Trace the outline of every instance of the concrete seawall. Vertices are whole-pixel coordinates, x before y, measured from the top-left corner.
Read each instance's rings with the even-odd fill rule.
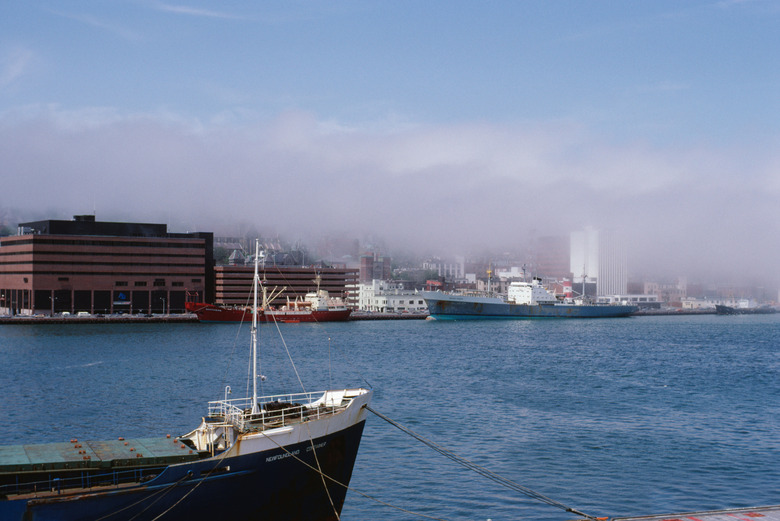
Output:
[[[81,317],[75,316],[29,316],[19,315],[11,317],[0,317],[0,324],[85,324],[108,323],[184,323],[197,322],[197,317],[193,314],[175,314],[173,315],[154,315],[150,316],[140,315],[124,315],[98,316]]]
[[[74,315],[68,316],[33,316],[23,315],[0,317],[0,324],[71,324],[130,323],[198,323],[198,318],[193,314],[151,315],[115,315],[79,317]],[[426,318],[427,314],[393,313],[353,313],[348,321],[383,320],[422,320]]]

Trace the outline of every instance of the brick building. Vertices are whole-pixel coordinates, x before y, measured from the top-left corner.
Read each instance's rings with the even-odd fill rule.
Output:
[[[376,253],[368,252],[360,256],[360,267],[359,276],[361,284],[369,284],[374,280],[390,280],[392,276],[391,258]]]
[[[15,314],[76,312],[83,311],[94,313],[156,313],[183,312],[187,292],[198,292],[210,300],[214,296],[213,277],[213,234],[208,232],[188,233],[169,233],[165,224],[97,222],[94,216],[74,216],[73,221],[53,220],[20,223],[18,235],[0,238],[0,312]]]
[[[319,289],[327,290],[332,297],[342,297],[349,307],[357,306],[359,270],[348,268],[297,266],[282,266],[272,265],[261,267],[259,275],[268,292],[273,292],[276,296],[271,304],[282,305],[288,300],[293,301],[297,298],[303,298],[305,294],[316,290],[319,277]],[[212,302],[218,305],[248,305],[250,301],[254,268],[247,266],[226,266],[215,266],[215,298]]]

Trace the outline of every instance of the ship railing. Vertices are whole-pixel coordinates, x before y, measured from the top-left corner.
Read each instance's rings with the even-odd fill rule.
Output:
[[[165,470],[166,466],[148,467],[123,470],[103,471],[88,469],[84,469],[74,474],[71,470],[71,475],[67,476],[60,475],[55,472],[47,472],[45,479],[34,479],[42,476],[36,472],[26,479],[24,473],[20,473],[20,478],[14,483],[0,485],[0,497],[17,494],[59,494],[66,491],[76,489],[83,489],[87,490],[96,487],[117,487],[121,485],[135,484],[145,482],[158,475]]]
[[[466,297],[494,297],[499,295],[493,291],[488,292],[483,290],[459,289],[453,292],[454,295]]]
[[[315,392],[278,395],[259,397],[257,412],[253,413],[252,398],[213,401],[209,402],[208,414],[209,418],[223,421],[241,431],[280,427],[294,423],[315,419],[343,410],[347,407],[350,401],[346,390],[340,391]]]

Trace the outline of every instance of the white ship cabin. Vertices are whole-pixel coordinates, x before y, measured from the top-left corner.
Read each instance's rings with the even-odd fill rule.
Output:
[[[559,302],[555,295],[551,293],[543,286],[538,278],[534,278],[531,282],[521,281],[512,282],[509,286],[507,292],[507,298],[510,303],[530,305],[547,304],[553,304]]]

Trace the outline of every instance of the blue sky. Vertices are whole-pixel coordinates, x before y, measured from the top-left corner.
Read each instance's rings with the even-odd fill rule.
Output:
[[[99,219],[165,221],[173,227],[221,232],[235,222],[259,222],[268,230],[290,235],[373,234],[417,248],[518,247],[528,236],[561,233],[586,225],[625,228],[643,257],[661,251],[678,265],[698,266],[727,251],[724,270],[748,261],[756,273],[777,267],[780,182],[780,4],[770,0],[652,1],[247,2],[242,1],[169,3],[141,0],[47,2],[6,0],[0,7],[0,207],[36,211],[36,218],[64,218],[96,209]],[[316,218],[293,217],[305,206]]]

